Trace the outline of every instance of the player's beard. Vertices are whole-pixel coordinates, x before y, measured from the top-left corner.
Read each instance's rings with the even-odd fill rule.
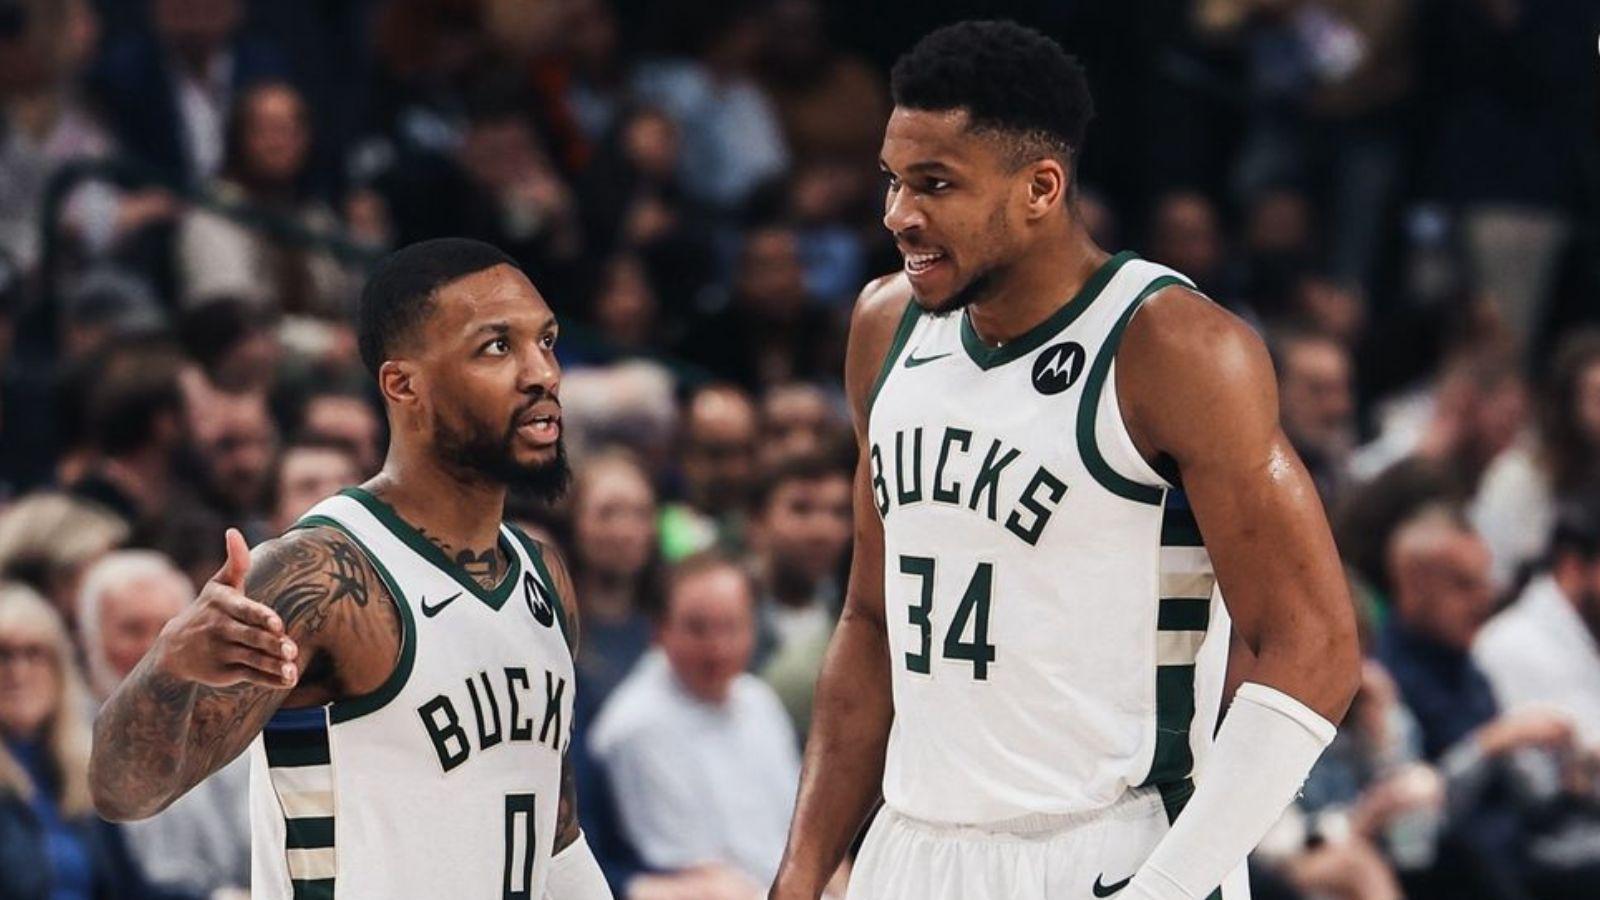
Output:
[[[564,494],[570,482],[571,474],[562,436],[555,443],[555,455],[549,460],[527,464],[518,462],[513,449],[519,420],[523,413],[519,410],[505,428],[497,433],[493,428],[470,422],[466,431],[459,431],[436,416],[434,424],[437,452],[448,466],[471,476],[505,486],[533,499],[547,503],[557,500]]]
[[[977,271],[962,285],[943,301],[934,305],[922,304],[923,312],[937,318],[950,315],[984,299],[995,287],[997,266],[991,263]],[[1007,233],[1004,207],[997,207],[988,217],[984,242],[991,248],[1005,240]]]

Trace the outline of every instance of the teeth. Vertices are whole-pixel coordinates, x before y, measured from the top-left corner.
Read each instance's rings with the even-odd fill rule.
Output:
[[[928,252],[924,253],[905,253],[905,263],[908,270],[919,272],[926,269],[944,257],[943,252]]]

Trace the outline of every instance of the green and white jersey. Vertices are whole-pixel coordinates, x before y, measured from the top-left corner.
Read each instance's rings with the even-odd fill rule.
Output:
[[[1040,325],[998,349],[982,344],[964,313],[931,317],[909,304],[869,399],[869,473],[885,536],[885,593],[895,712],[886,759],[884,794],[889,807],[921,820],[957,824],[1000,824],[1025,817],[1095,811],[1112,805],[1131,787],[1157,784],[1173,809],[1187,799],[1194,759],[1210,741],[1225,668],[1229,627],[1206,550],[1182,492],[1141,458],[1123,424],[1115,390],[1115,351],[1128,324],[1146,297],[1167,286],[1191,284],[1173,271],[1124,253],[1111,258],[1069,303]],[[1194,428],[1211,427],[1205,410],[1195,410]]]
[[[360,547],[395,601],[404,626],[400,659],[390,679],[369,695],[321,707],[279,712],[250,747],[253,897],[271,900],[314,898],[460,898],[541,898],[556,829],[562,761],[571,734],[574,684],[563,609],[538,548],[518,530],[502,524],[498,540],[510,566],[497,589],[484,589],[385,504],[361,489],[349,489],[319,503],[295,527],[326,526],[340,530]]]

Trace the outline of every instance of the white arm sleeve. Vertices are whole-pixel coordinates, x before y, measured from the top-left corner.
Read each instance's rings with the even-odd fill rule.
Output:
[[[1241,684],[1197,781],[1197,789],[1169,832],[1159,843],[1126,889],[1126,900],[1199,900],[1208,896],[1257,844],[1295,798],[1312,766],[1335,735],[1335,726],[1288,694],[1257,683]]]
[[[545,900],[613,900],[613,896],[602,872],[582,832],[576,840],[552,857],[544,893]]]

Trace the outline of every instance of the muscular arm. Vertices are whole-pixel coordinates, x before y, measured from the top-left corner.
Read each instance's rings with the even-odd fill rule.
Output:
[[[96,718],[90,776],[95,803],[102,816],[114,820],[140,819],[155,814],[238,755],[282,704],[309,705],[337,698],[340,665],[328,648],[336,635],[358,647],[398,646],[398,620],[388,596],[358,550],[336,531],[317,529],[294,532],[258,547],[251,563],[230,561],[190,607],[168,624],[155,645],[106,703]],[[369,615],[365,610],[375,602],[390,606],[387,614]],[[278,649],[286,637],[295,650],[288,655]],[[284,665],[294,666],[288,679],[281,674]],[[240,567],[235,579],[226,574],[233,565]]]
[[[1275,376],[1263,343],[1240,320],[1186,288],[1169,288],[1152,297],[1131,322],[1118,356],[1117,385],[1131,432],[1148,457],[1164,452],[1176,462],[1237,631],[1255,657],[1249,679],[1291,695],[1332,723],[1341,720],[1359,681],[1359,656],[1352,605],[1324,510],[1305,468],[1279,427]]]
[[[550,544],[540,543],[540,548],[554,583],[554,589],[563,605],[567,626],[566,636],[572,658],[576,662],[580,644],[580,623],[574,583],[563,558]],[[574,768],[570,760],[570,745],[563,757],[557,824],[553,852],[558,853],[577,840],[581,832],[577,806]]]
[[[853,490],[854,550],[844,606],[820,673],[794,818],[773,897],[818,897],[880,795],[887,739],[893,716],[888,648],[884,614],[883,531],[870,486],[867,428],[868,396],[910,295],[902,277],[889,277],[873,283],[864,290],[853,315],[846,365],[846,388],[851,401],[860,457]]]

